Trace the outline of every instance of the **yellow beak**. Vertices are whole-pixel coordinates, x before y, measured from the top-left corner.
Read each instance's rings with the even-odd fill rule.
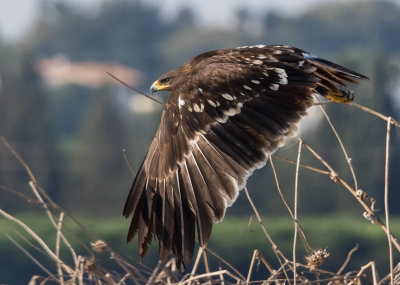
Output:
[[[150,89],[151,93],[152,93],[163,90],[167,89],[169,86],[169,84],[160,84],[158,80],[157,80],[151,85]]]

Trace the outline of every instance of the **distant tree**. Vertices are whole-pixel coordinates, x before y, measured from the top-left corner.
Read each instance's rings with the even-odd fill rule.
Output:
[[[52,121],[50,118],[49,100],[48,95],[43,89],[39,78],[34,68],[32,57],[29,53],[24,53],[20,54],[15,54],[14,61],[8,65],[3,67],[1,71],[2,81],[0,100],[0,135],[5,137],[10,144],[16,149],[21,156],[32,168],[42,186],[47,188],[50,195],[57,200],[58,193],[56,192],[57,178],[57,163],[58,159],[54,147],[54,137]],[[26,189],[29,179],[26,173],[23,169],[3,146],[0,146],[0,184],[16,189]],[[16,205],[7,198],[1,198],[1,204],[5,203],[6,207],[12,207]]]
[[[381,47],[390,52],[398,52],[400,49],[400,37],[392,36],[398,33],[398,28],[400,24],[400,7],[391,1],[377,1],[365,2],[355,1],[355,2],[340,4],[336,3],[332,4],[319,5],[310,10],[295,17],[289,17],[272,13],[267,13],[264,21],[265,31],[264,36],[269,42],[294,45],[307,50],[311,50],[318,53],[325,52],[335,53],[350,46],[353,46],[364,49],[367,47]]]
[[[80,134],[76,142],[76,148],[72,152],[68,164],[68,189],[64,189],[63,194],[63,200],[68,208],[94,214],[120,214],[121,209],[110,207],[112,205],[119,205],[125,196],[131,182],[131,176],[123,158],[123,150],[126,146],[127,142],[126,135],[127,127],[124,120],[109,88],[105,87],[92,95],[92,106],[88,111],[84,121],[81,127]]]
[[[51,106],[50,110],[53,123],[55,126],[55,134],[57,138],[57,143],[61,145],[66,144],[70,141],[76,138],[81,130],[81,125],[87,116],[88,110],[91,106],[93,90],[86,87],[71,84],[51,89],[52,97],[50,101]]]

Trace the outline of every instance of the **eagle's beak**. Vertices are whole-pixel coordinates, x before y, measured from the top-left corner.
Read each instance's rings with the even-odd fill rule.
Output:
[[[151,86],[150,89],[151,93],[153,94],[153,93],[158,91],[159,89],[159,83],[157,79]]]
[[[151,85],[150,90],[152,94],[155,92],[168,89],[171,86],[168,84],[160,84],[159,80],[157,80]]]

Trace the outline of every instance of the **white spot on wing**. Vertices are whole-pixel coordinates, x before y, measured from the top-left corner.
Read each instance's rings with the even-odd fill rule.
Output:
[[[278,90],[279,89],[279,85],[274,83],[270,84],[269,88],[274,91]]]
[[[300,60],[302,61],[298,61],[298,65],[299,67],[303,66],[303,65],[305,62],[305,60]]]
[[[281,78],[279,82],[279,84],[284,85],[288,84],[288,82],[287,78]]]
[[[268,62],[278,62],[279,61],[276,57],[272,56],[270,56],[268,60],[270,61]]]
[[[196,112],[201,112],[201,110],[199,106],[198,107],[197,103],[194,103],[193,106],[193,110]]]
[[[203,93],[203,89],[202,88],[198,88],[199,92],[202,93]]]
[[[213,107],[217,107],[217,106],[212,100],[208,99],[207,102]]]
[[[251,80],[252,83],[256,84],[260,84],[260,81],[256,80]]]
[[[285,70],[281,68],[274,68],[274,70],[278,75],[280,79],[279,83],[283,85],[287,84],[288,82],[287,78],[287,74]]]
[[[179,100],[178,103],[180,109],[185,103],[181,98],[179,95]]]
[[[246,85],[243,85],[244,88],[248,90],[252,90],[252,88]]]
[[[287,77],[286,71],[284,69],[280,68],[274,68],[274,70],[277,74],[278,73],[279,76]]]
[[[274,50],[273,53],[274,55],[278,55],[282,54],[282,51],[278,49]]]
[[[224,114],[228,116],[233,116],[241,112],[239,111],[241,110],[237,110],[236,108],[231,108],[222,112],[224,113]]]
[[[228,110],[224,110],[223,113],[228,116],[233,116],[240,113],[241,111],[241,109],[243,105],[242,103],[238,103],[236,106],[236,108],[229,108]]]
[[[225,93],[224,92],[221,96],[227,100],[231,101],[234,100],[234,97],[229,94]]]
[[[268,57],[262,54],[260,54],[256,57],[259,59],[264,59]]]
[[[226,122],[228,118],[228,116],[224,116],[223,118],[217,117],[215,119],[217,122],[222,123],[226,123]]]
[[[253,60],[252,62],[254,63],[252,64],[261,65],[263,64],[263,61],[256,59],[258,60]]]

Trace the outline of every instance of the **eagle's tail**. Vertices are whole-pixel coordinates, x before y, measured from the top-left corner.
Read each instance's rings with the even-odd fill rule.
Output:
[[[306,59],[318,69],[314,72],[320,79],[320,81],[317,85],[316,91],[321,95],[335,102],[342,103],[351,102],[354,97],[353,91],[345,85],[345,81],[357,84],[357,81],[353,79],[368,79],[368,77],[339,65],[323,59],[316,57],[310,57]]]

